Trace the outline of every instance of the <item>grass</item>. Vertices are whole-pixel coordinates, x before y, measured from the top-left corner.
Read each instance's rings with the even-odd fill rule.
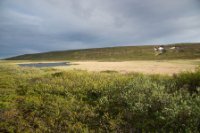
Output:
[[[106,48],[86,49],[80,50],[60,51],[49,52],[45,53],[29,54],[8,58],[8,60],[54,60],[52,61],[59,60],[73,60],[84,61],[88,60],[109,61],[118,61],[139,60],[162,60],[183,59],[195,59],[200,58],[200,44],[198,43],[185,43],[181,44],[165,45],[167,51],[163,54],[156,56],[156,54],[153,50],[154,46],[134,46],[116,47]],[[175,45],[180,47],[182,49],[180,50],[172,50],[168,49],[172,46],[176,46]]]
[[[150,75],[145,75],[137,73],[121,74],[114,71],[94,72],[90,72],[78,70],[71,70],[65,71],[49,68],[40,69],[32,68],[23,68],[4,63],[0,63],[0,120],[0,131],[3,132],[59,132],[195,132],[200,132],[200,70],[198,69],[194,72],[186,72],[172,76]]]
[[[200,66],[200,60],[170,60],[152,61],[147,60],[149,61],[124,61],[120,62],[120,61],[111,62],[105,61],[107,62],[91,61],[85,61],[71,62],[69,66],[65,66],[55,67],[55,68],[63,70],[78,69],[90,71],[98,71],[96,72],[105,71],[116,71],[122,73],[141,72],[141,73],[150,74],[160,74],[167,75],[165,74],[171,75],[175,73],[179,73],[185,71],[195,71],[195,69],[199,64]]]

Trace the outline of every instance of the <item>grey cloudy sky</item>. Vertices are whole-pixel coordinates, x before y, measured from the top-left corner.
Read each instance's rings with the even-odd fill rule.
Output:
[[[29,53],[59,50],[77,49],[84,48],[103,47],[129,45],[160,44],[182,42],[200,42],[200,0],[0,0],[0,58]]]

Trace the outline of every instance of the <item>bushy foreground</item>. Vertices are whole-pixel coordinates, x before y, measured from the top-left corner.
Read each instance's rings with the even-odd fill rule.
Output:
[[[47,132],[130,132],[200,132],[200,70],[193,73],[183,73],[172,77],[153,75],[131,74],[105,73],[94,73],[76,70],[72,71],[60,71],[52,69],[44,69],[20,68],[3,64],[5,65],[0,65],[0,91],[1,95],[0,104],[0,132],[36,132],[40,133]]]

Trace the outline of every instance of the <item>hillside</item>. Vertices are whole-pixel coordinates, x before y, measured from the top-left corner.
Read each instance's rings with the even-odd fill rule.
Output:
[[[102,61],[106,60],[108,61],[113,60],[111,61],[120,60],[151,60],[172,59],[195,59],[200,58],[200,43],[184,43],[180,44],[176,44],[164,45],[166,52],[160,55],[156,55],[158,54],[152,49],[154,49],[154,45],[144,46],[133,46],[115,47],[103,48],[87,49],[77,50],[59,51],[47,52],[45,53],[27,54],[9,58],[5,59],[7,60],[97,60]],[[176,46],[180,49],[173,50],[169,49],[174,46]]]

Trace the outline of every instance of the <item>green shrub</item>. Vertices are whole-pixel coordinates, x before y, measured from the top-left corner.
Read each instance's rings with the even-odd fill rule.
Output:
[[[181,73],[178,75],[174,76],[173,80],[175,81],[176,88],[181,89],[185,89],[189,91],[191,93],[197,92],[197,88],[200,87],[200,70],[195,71],[197,72],[187,72]]]
[[[0,85],[1,97],[0,106],[1,104],[0,116],[1,120],[0,125],[0,132],[34,132],[200,132],[200,90],[199,81],[200,75],[199,71],[191,73],[183,73],[179,74],[174,77],[167,76],[135,74],[103,73],[80,71],[76,70],[64,71],[60,71],[52,69],[38,69],[20,68],[13,66],[0,66]]]

